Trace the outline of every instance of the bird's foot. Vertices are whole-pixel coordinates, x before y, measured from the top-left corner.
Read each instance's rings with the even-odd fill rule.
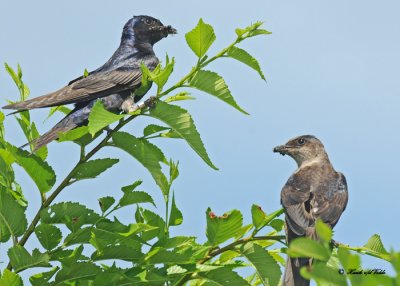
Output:
[[[124,113],[128,113],[136,111],[138,108],[138,107],[135,103],[132,97],[128,97],[122,104],[121,108]]]
[[[145,106],[150,107],[148,108],[153,109],[156,105],[157,101],[157,97],[152,96],[150,97],[144,102]]]

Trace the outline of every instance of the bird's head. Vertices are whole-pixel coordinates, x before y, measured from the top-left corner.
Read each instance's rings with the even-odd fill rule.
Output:
[[[175,34],[177,33],[176,29],[175,29],[170,26],[164,26],[161,21],[155,18],[149,16],[145,16],[135,16],[132,18],[125,24],[122,35],[122,41],[127,40],[134,40],[142,43],[154,45],[154,44],[170,34]]]
[[[313,160],[324,159],[328,160],[328,157],[325,151],[324,146],[319,139],[314,136],[310,135],[302,135],[304,136],[299,136],[289,140],[285,145],[276,146],[273,150],[273,152],[279,153],[282,155],[288,155],[294,159],[299,166],[303,165],[302,164]]]

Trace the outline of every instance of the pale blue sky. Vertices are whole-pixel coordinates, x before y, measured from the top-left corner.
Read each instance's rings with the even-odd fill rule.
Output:
[[[200,17],[214,26],[217,40],[209,52],[216,52],[234,39],[234,28],[246,26],[258,20],[265,21],[265,28],[273,32],[270,36],[252,39],[241,45],[259,60],[268,81],[263,82],[254,71],[232,60],[224,59],[211,66],[225,78],[237,101],[251,116],[245,116],[218,100],[196,91],[192,93],[199,100],[182,104],[193,116],[211,158],[221,171],[213,171],[198,158],[185,143],[178,141],[157,141],[168,157],[180,160],[180,177],[174,187],[178,205],[184,214],[184,223],[175,233],[200,236],[200,242],[205,240],[205,210],[209,205],[216,214],[235,208],[242,211],[246,222],[251,221],[250,208],[253,203],[260,204],[266,212],[278,209],[281,188],[296,166],[292,159],[272,153],[272,148],[292,137],[303,134],[314,134],[323,141],[336,169],[345,174],[349,187],[349,205],[335,229],[335,239],[353,245],[363,245],[374,232],[380,234],[385,245],[399,250],[398,236],[400,190],[398,186],[400,147],[399,123],[400,87],[398,83],[400,60],[399,19],[400,1],[237,1],[153,1],[145,5],[135,1],[0,1],[0,62],[7,62],[14,67],[20,62],[24,72],[24,79],[33,97],[55,90],[81,74],[85,68],[94,69],[103,64],[118,46],[123,25],[133,15],[147,14],[175,27],[180,34],[161,41],[156,47],[156,53],[162,60],[166,54],[175,57],[177,63],[172,80],[177,80],[187,72],[196,59],[185,43],[184,34],[194,27]],[[119,194],[119,188],[140,178],[145,181],[143,188],[161,204],[161,196],[148,173],[135,161],[118,150],[104,149],[98,157],[122,157],[122,163],[114,167],[94,181],[80,182],[60,195],[59,200],[74,200],[97,209],[97,198],[109,194]],[[61,180],[78,158],[78,148],[71,143],[49,145],[49,161]],[[19,94],[3,68],[0,68],[0,103],[4,106],[6,98],[15,100]],[[30,205],[27,213],[31,216],[40,204],[34,184],[19,171]],[[17,129],[13,118],[9,117],[6,122],[9,139],[17,145],[25,143],[22,133]],[[41,125],[48,111],[32,111],[33,118],[38,121],[41,133],[47,130],[60,118],[54,118]],[[148,118],[132,122],[127,130],[139,135]],[[390,272],[390,266],[368,259],[369,267],[382,267]],[[134,213],[127,211],[123,214],[128,221]],[[158,212],[163,213],[163,207],[159,204]]]

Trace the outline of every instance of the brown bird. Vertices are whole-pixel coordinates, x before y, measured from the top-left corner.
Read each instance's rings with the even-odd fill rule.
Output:
[[[298,165],[298,169],[291,175],[281,191],[281,203],[285,211],[286,228],[287,242],[290,243],[294,238],[307,236],[317,240],[315,229],[315,222],[318,218],[328,225],[332,228],[336,225],[347,204],[348,198],[347,184],[345,177],[342,173],[335,171],[330,161],[322,143],[315,136],[307,135],[303,135],[290,140],[284,145],[275,147],[273,151],[284,155],[288,155],[294,159]],[[302,277],[299,272],[301,267],[309,265],[310,260],[306,258],[288,258],[282,283],[282,286],[308,286],[310,281]]]

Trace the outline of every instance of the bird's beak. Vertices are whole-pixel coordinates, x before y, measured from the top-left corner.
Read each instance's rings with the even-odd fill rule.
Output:
[[[169,25],[167,26],[159,26],[151,27],[150,30],[153,31],[160,32],[162,33],[164,37],[166,37],[170,34],[177,34],[177,30],[171,26]]]
[[[177,30],[170,25],[166,26],[164,26],[168,34],[177,34]]]
[[[279,153],[283,156],[287,154],[288,152],[288,147],[285,145],[280,145],[273,148],[273,150],[274,153]]]

